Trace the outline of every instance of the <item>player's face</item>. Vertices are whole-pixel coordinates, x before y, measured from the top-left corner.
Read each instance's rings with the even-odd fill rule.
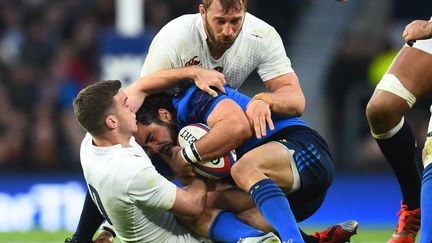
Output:
[[[149,125],[145,125],[141,124],[138,125],[138,130],[136,134],[135,138],[138,144],[145,148],[150,149],[152,153],[158,153],[169,154],[172,147],[176,144],[177,131],[174,124],[164,122],[160,124],[153,123]]]
[[[200,9],[201,15],[205,24],[205,28],[208,38],[209,46],[221,50],[225,50],[232,46],[234,42],[239,34],[244,20],[245,12],[243,8],[239,10],[233,9],[235,8],[225,11],[218,0],[215,0],[206,11],[201,4]]]
[[[132,109],[129,105],[128,100],[128,98],[125,93],[121,88],[118,93],[114,96],[114,99],[116,103],[116,116],[119,122],[118,123],[118,128],[121,133],[131,135],[137,131],[138,127],[137,125],[136,116]]]

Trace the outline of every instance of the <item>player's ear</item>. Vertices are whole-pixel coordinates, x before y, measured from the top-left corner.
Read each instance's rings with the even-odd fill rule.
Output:
[[[199,7],[199,11],[201,16],[203,20],[203,22],[205,22],[205,18],[206,12],[205,8],[203,4],[200,4]]]
[[[159,116],[159,118],[164,122],[171,123],[172,119],[172,115],[171,114],[168,110],[161,108],[158,110]]]
[[[117,127],[117,122],[116,118],[112,115],[110,115],[106,118],[105,123],[108,128],[109,129],[113,129]]]

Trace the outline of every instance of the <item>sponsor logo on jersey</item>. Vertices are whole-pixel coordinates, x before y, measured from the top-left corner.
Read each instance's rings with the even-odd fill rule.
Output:
[[[219,66],[218,66],[213,69],[219,72],[222,73],[223,73],[223,67]]]
[[[199,56],[195,56],[184,64],[186,65],[184,66],[190,66],[194,65],[197,66],[201,66],[201,60],[197,57]]]

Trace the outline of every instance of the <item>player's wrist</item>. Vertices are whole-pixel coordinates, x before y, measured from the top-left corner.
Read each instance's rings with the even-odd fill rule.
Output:
[[[197,163],[200,161],[201,161],[201,157],[196,147],[195,143],[193,143],[188,146],[183,147],[180,152],[184,160],[188,163],[192,164]]]
[[[194,65],[186,67],[188,68],[187,71],[188,69],[187,77],[194,80],[195,81],[198,77],[199,67]]]
[[[112,225],[105,221],[99,228],[99,237],[105,237],[109,238],[110,237],[115,238],[116,236],[116,234]]]
[[[105,224],[101,226],[100,231],[100,235],[102,235],[114,238],[116,237],[116,234],[113,228],[110,227]]]
[[[268,104],[270,109],[271,109],[273,105],[273,101],[271,97],[266,93],[262,92],[260,93],[259,93],[253,96],[251,100],[248,105],[252,102],[258,100],[262,101]]]

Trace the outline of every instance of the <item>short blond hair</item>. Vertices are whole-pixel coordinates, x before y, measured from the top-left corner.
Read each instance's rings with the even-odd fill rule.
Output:
[[[225,11],[227,12],[232,9],[239,10],[243,9],[245,12],[247,8],[247,1],[249,0],[202,0],[202,3],[205,9],[207,10],[211,5],[214,1],[219,1]]]

